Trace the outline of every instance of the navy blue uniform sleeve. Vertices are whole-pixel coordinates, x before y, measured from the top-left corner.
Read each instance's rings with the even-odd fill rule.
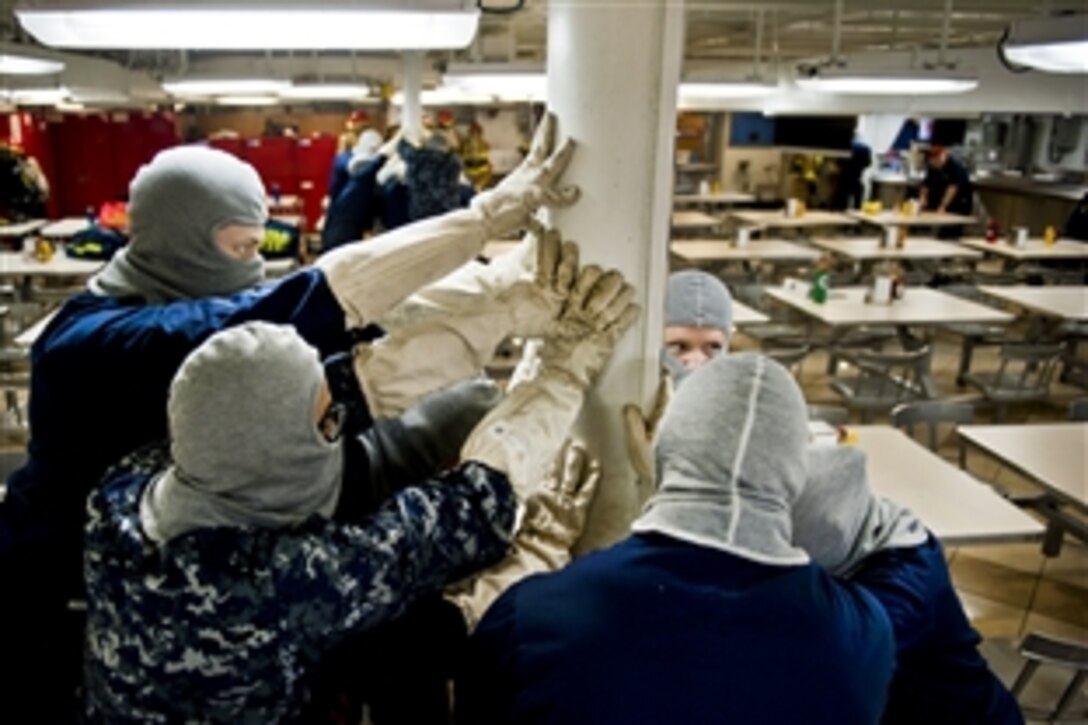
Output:
[[[507,553],[517,504],[506,476],[472,461],[424,485],[404,489],[359,525],[329,524],[318,531],[282,537],[275,550],[275,585],[286,619],[307,630],[310,636],[324,641],[347,632],[360,631],[398,616],[415,600],[498,561]]]
[[[361,239],[365,233],[373,228],[376,217],[376,178],[386,159],[380,154],[365,162],[355,174],[348,176],[337,196],[331,196],[322,233],[322,252],[327,251],[343,244]]]
[[[934,637],[936,625],[934,605],[936,593],[934,582],[940,580],[940,572],[936,571],[932,557],[925,557],[921,546],[897,549],[887,549],[869,556],[858,571],[851,578],[852,582],[862,587],[880,602],[891,621],[899,657],[916,650]],[[926,546],[939,546],[932,538]],[[942,567],[944,561],[942,556],[939,560]]]
[[[328,183],[328,189],[327,193],[330,203],[337,198],[349,179],[348,170],[348,165],[351,155],[350,151],[344,151],[339,153],[335,156]]]

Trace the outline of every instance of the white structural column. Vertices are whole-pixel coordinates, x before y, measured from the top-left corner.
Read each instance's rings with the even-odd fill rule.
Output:
[[[422,131],[422,118],[421,101],[423,54],[418,51],[403,52],[402,61],[402,87],[404,99],[401,125],[407,138],[415,137]]]
[[[649,411],[658,383],[671,208],[677,86],[679,79],[684,32],[683,1],[671,0],[565,0],[548,6],[548,105],[559,117],[561,135],[573,137],[580,146],[565,177],[582,188],[582,199],[573,208],[552,213],[551,222],[580,245],[583,261],[619,269],[636,287],[643,312],[637,324],[620,343],[608,369],[588,398],[578,433],[602,461],[603,479],[579,550],[603,547],[623,537],[650,491],[640,489],[627,456],[621,416],[622,404],[634,401]]]

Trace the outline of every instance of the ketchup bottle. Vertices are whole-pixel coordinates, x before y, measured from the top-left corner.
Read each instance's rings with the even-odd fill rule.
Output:
[[[987,224],[985,232],[985,238],[988,243],[996,243],[998,236],[998,228],[996,222],[992,219],[990,219]]]

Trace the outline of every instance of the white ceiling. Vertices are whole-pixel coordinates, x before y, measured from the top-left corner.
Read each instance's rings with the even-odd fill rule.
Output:
[[[766,0],[760,3],[729,0],[694,0],[686,3],[687,30],[685,72],[694,73],[751,69],[757,36],[762,38],[762,64],[772,78],[792,68],[802,59],[822,60],[831,54],[835,12],[835,0]],[[92,54],[97,58],[82,75],[102,77],[103,59],[129,77],[128,90],[145,89],[152,97],[157,90],[156,78],[189,73],[269,74],[301,80],[364,80],[396,84],[401,64],[396,54],[308,53],[255,53],[124,51]],[[843,0],[840,45],[843,55],[867,55],[912,52],[931,59],[940,43],[947,0],[913,0],[904,3],[885,0]],[[949,59],[962,55],[984,55],[988,61],[1008,24],[1019,19],[1061,12],[1088,12],[1088,0],[953,0],[948,26]],[[437,82],[436,66],[445,61],[543,61],[546,52],[547,0],[527,0],[523,9],[512,14],[484,14],[476,41],[463,52],[429,54],[428,81]],[[11,37],[22,42],[32,42],[18,27],[11,12],[15,0],[0,0],[0,38]],[[620,3],[636,12],[641,0],[597,0],[601,3]],[[513,0],[485,0],[484,5],[509,6]]]

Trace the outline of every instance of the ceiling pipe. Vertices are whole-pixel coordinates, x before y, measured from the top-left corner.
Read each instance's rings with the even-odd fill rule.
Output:
[[[943,68],[948,67],[947,54],[947,48],[949,40],[953,7],[953,0],[945,0],[944,5],[944,13],[942,19],[942,23],[938,59],[938,65]]]

